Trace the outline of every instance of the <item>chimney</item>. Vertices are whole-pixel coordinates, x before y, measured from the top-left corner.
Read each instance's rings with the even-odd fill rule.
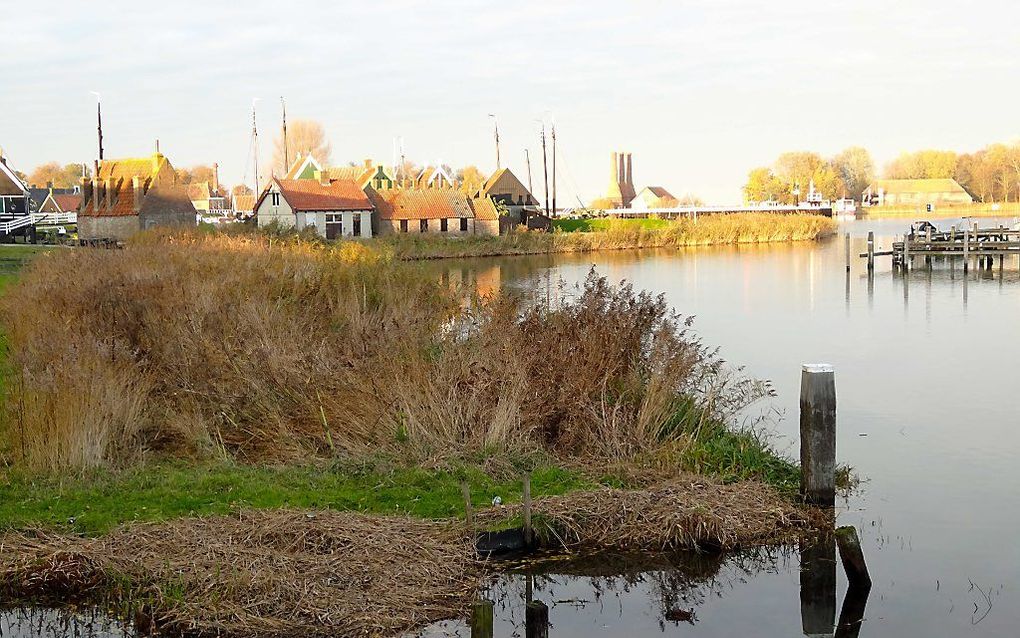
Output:
[[[632,171],[632,153],[627,152],[625,156],[626,160],[625,169],[625,183],[633,188]]]
[[[364,168],[369,169],[367,168],[372,168],[374,162],[370,159],[365,159],[364,162]]]
[[[88,204],[94,193],[92,180],[83,176],[80,179],[80,192],[82,196],[82,208]]]
[[[321,170],[316,170],[314,173],[314,177],[321,185],[326,186],[330,185],[330,181],[326,172]]]
[[[619,167],[618,156],[617,152],[612,152],[611,157],[611,182],[614,181],[619,182]]]
[[[133,211],[137,214],[140,210],[144,194],[142,188],[140,177],[136,175],[132,177],[133,201]]]
[[[152,157],[152,172],[154,176],[157,172],[165,157],[157,150],[155,154]],[[157,141],[157,148],[158,150],[158,139]]]
[[[114,199],[114,187],[112,178],[106,178],[104,188],[106,195],[106,205],[107,211],[111,211],[113,207]]]
[[[212,176],[213,180],[212,189],[217,195],[219,192],[218,166],[218,163],[213,163],[213,174]]]

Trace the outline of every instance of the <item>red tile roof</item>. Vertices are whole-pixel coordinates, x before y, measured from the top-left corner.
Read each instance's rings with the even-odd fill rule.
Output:
[[[462,192],[446,189],[412,189],[408,190],[388,189],[381,190],[369,189],[367,191],[378,213],[380,219],[387,220],[414,219],[473,218],[474,214],[466,196]]]
[[[279,186],[281,194],[294,211],[368,210],[372,208],[372,203],[359,184],[352,180],[335,180],[325,185],[316,180],[301,179],[297,180],[275,180]]]
[[[58,207],[61,212],[69,212],[76,211],[81,203],[82,199],[81,194],[55,194],[53,198]]]
[[[493,200],[488,197],[480,197],[472,200],[472,206],[476,220],[499,220],[499,212]]]

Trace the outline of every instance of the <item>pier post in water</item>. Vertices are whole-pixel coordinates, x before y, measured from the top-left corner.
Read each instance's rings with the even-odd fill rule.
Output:
[[[548,606],[540,601],[531,601],[526,604],[525,629],[526,638],[548,638],[549,634]]]
[[[472,606],[471,623],[471,638],[493,638],[494,608],[494,601],[482,599],[474,602]]]
[[[851,239],[850,234],[848,231],[845,235],[845,267],[847,272],[850,272],[851,268]]]
[[[801,473],[801,495],[805,502],[813,505],[832,506],[835,501],[836,414],[836,398],[833,367],[828,364],[803,364],[802,371],[800,403]]]
[[[869,231],[867,239],[867,267],[869,272],[874,270],[874,231]]]
[[[864,557],[859,537],[856,528],[851,526],[844,526],[836,529],[835,535],[841,561],[846,572],[849,584],[852,588],[870,589],[872,583]]]
[[[910,261],[910,255],[909,248],[910,234],[906,232],[903,237],[902,265],[901,265],[905,272],[911,266]]]
[[[965,226],[963,230],[963,266],[965,274],[968,270],[969,264],[970,240],[970,234],[969,229]]]

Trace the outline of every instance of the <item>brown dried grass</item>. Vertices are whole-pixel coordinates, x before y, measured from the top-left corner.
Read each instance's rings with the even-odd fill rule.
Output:
[[[9,533],[0,539],[0,590],[7,599],[55,600],[66,602],[69,597],[133,606],[146,612],[138,617],[160,628],[192,635],[371,636],[396,634],[462,613],[477,589],[482,572],[462,526],[397,517],[377,517],[338,512],[254,511],[231,516],[190,519],[154,524],[131,525],[95,540],[45,534]]]
[[[0,537],[0,596],[7,600],[104,602],[123,609],[144,610],[135,617],[158,628],[198,635],[305,636],[332,635],[357,636],[398,635],[441,619],[463,616],[491,566],[476,559],[467,529],[461,521],[435,521],[323,511],[283,511],[245,511],[234,515],[129,525],[95,540],[38,532],[10,532]],[[735,549],[793,540],[812,529],[818,514],[790,505],[769,487],[753,483],[722,485],[689,476],[645,490],[608,489],[535,500],[534,507],[538,531],[547,530],[550,544],[562,543],[570,550],[616,550]],[[480,511],[478,524],[497,526],[520,513],[517,505]]]
[[[386,452],[410,459],[432,459],[481,451],[618,459],[690,438],[705,418],[719,418],[748,400],[748,386],[726,386],[717,356],[698,341],[663,299],[591,277],[579,295],[558,308],[535,307],[509,295],[474,303],[413,264],[391,263],[385,255],[350,241],[333,247],[257,237],[146,235],[119,251],[69,250],[39,258],[0,301],[11,350],[12,372],[3,420],[7,462],[47,471],[132,465],[154,454],[195,458],[226,457],[245,462],[274,462]]]

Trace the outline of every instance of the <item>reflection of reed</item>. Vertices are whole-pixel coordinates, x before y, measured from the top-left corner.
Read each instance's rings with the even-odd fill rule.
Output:
[[[19,608],[0,612],[0,636],[7,638],[62,638],[73,635],[77,638],[118,638],[136,635],[133,631],[97,610],[91,609],[77,611],[42,608]]]
[[[700,552],[658,553],[603,553],[566,559],[555,557],[521,563],[497,578],[485,596],[495,601],[499,612],[497,616],[518,626],[524,620],[523,604],[528,595],[529,582],[533,583],[533,597],[554,607],[572,607],[580,614],[604,614],[609,607],[621,616],[628,599],[637,593],[634,599],[648,605],[662,630],[669,624],[697,622],[697,608],[710,598],[719,598],[757,574],[786,569],[792,552],[790,548],[761,548],[732,554],[712,554]]]

